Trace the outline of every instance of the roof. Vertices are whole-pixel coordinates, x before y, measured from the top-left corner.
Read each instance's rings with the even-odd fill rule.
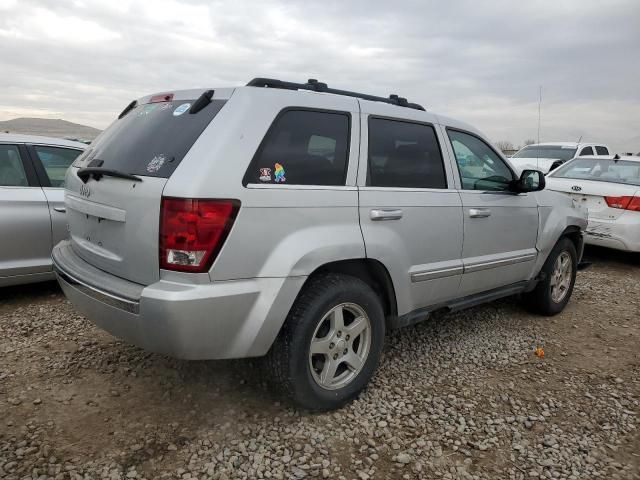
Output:
[[[594,145],[605,146],[605,143],[583,142],[544,142],[542,143],[526,145],[524,147],[546,146],[550,146],[571,147],[576,148],[579,146],[590,146]]]
[[[0,143],[18,143],[22,144],[26,143],[57,146],[70,147],[84,149],[88,146],[83,143],[64,139],[32,135],[12,134],[0,133]]]

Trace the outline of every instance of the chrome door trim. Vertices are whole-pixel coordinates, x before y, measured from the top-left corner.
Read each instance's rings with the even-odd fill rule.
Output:
[[[504,266],[521,263],[534,260],[537,258],[537,253],[528,253],[495,260],[478,262],[464,264],[464,273],[471,273]]]
[[[464,268],[461,264],[460,266],[441,268],[437,269],[427,270],[416,272],[411,274],[411,279],[412,283],[448,277],[463,274]]]

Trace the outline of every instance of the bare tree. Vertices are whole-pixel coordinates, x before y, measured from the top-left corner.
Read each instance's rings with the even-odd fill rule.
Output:
[[[515,150],[514,146],[511,142],[504,140],[500,141],[495,142],[495,146],[501,150],[502,152],[511,151]]]
[[[525,139],[524,146],[526,146],[530,145],[535,144],[535,140],[531,139],[527,139],[526,141]]]

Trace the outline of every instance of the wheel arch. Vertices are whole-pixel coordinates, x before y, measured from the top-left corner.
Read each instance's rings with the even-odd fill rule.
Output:
[[[385,316],[386,326],[390,327],[390,320],[396,316],[398,311],[395,290],[390,274],[386,267],[382,263],[377,260],[368,258],[356,258],[331,262],[321,265],[313,271],[305,283],[305,286],[314,276],[330,273],[335,273],[347,275],[355,277],[361,280],[367,284],[374,290],[381,300]]]

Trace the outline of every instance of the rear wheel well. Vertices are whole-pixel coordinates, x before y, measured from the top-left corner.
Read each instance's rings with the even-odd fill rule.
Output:
[[[567,238],[572,241],[575,247],[577,253],[580,255],[583,240],[580,228],[576,226],[570,226],[566,228],[558,241],[559,241],[563,238]]]
[[[375,259],[355,259],[338,261],[325,264],[316,269],[310,276],[309,279],[319,274],[334,273],[343,274],[355,277],[366,283],[374,290],[381,300],[387,324],[390,318],[397,316],[397,306],[395,292],[390,275],[385,266],[380,262]]]

